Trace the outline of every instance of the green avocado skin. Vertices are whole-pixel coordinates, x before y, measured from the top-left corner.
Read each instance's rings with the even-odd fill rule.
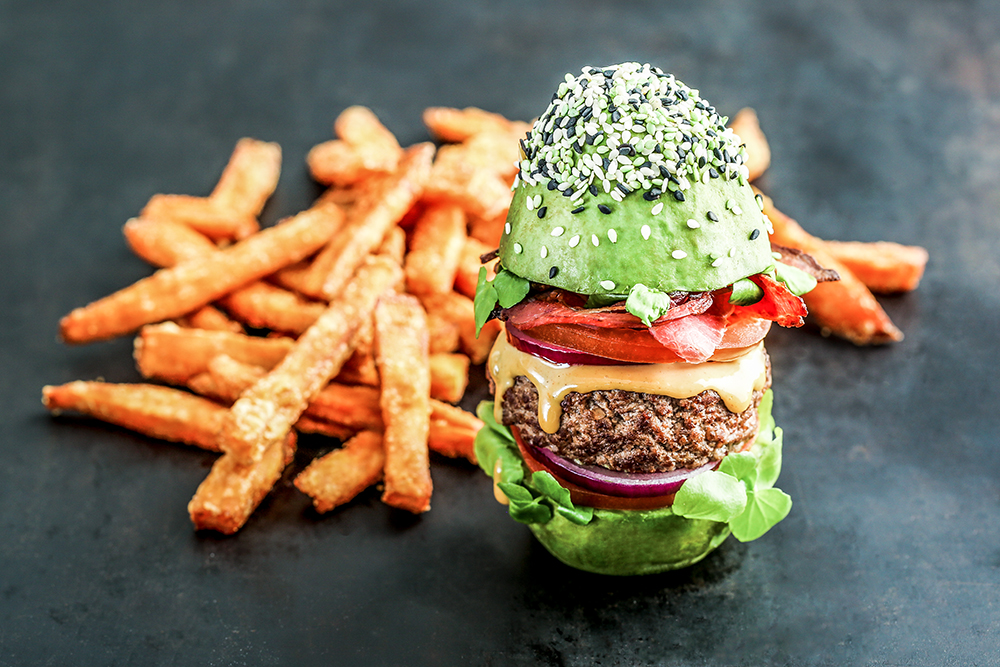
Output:
[[[625,576],[651,574],[686,567],[703,559],[730,535],[728,524],[704,519],[689,519],[675,515],[667,508],[644,511],[595,510],[593,521],[585,526],[577,525],[557,514],[546,524],[529,524],[531,531],[552,555],[564,563],[575,568],[600,574]],[[615,544],[615,549],[608,549],[609,544]]]
[[[669,191],[651,203],[638,191],[627,194],[620,203],[601,190],[597,196],[584,195],[582,203],[570,203],[572,199],[542,185],[528,186],[522,183],[516,188],[499,249],[502,266],[527,279],[582,294],[627,295],[632,286],[639,283],[660,292],[683,291],[697,292],[724,288],[737,280],[766,270],[773,263],[765,222],[751,188],[735,179],[716,178],[704,183],[696,181],[683,193],[686,201],[680,202]],[[527,198],[541,196],[542,202],[531,210],[526,207]],[[660,213],[652,215],[652,208],[662,203]],[[609,207],[610,214],[600,212],[598,205]],[[546,208],[544,217],[538,217],[539,206]],[[570,213],[579,206],[586,207],[579,214]],[[709,211],[719,218],[717,222],[709,219]],[[648,238],[642,233],[647,224]]]

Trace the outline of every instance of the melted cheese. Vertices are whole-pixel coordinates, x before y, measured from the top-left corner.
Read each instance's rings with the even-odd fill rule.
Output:
[[[495,419],[502,421],[502,398],[517,376],[526,376],[538,390],[538,421],[543,431],[552,435],[558,431],[561,417],[561,400],[570,392],[587,393],[594,391],[618,389],[667,396],[680,399],[692,397],[706,390],[715,390],[732,413],[741,413],[751,405],[753,391],[763,389],[766,383],[766,358],[762,342],[747,349],[746,353],[736,359],[695,364],[682,362],[657,364],[621,365],[580,365],[556,364],[520,351],[514,347],[501,334],[491,350],[487,368],[495,384]]]

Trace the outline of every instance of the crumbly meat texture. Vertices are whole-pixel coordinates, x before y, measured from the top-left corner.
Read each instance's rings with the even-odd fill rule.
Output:
[[[622,472],[648,473],[695,468],[716,460],[751,443],[759,430],[758,406],[765,390],[771,385],[770,363],[768,359],[766,387],[753,393],[751,407],[740,413],[732,413],[716,391],[708,390],[686,399],[620,390],[602,390],[584,394],[570,393],[561,401],[562,413],[559,431],[550,435],[541,430],[537,420],[538,392],[525,376],[519,376],[503,396],[503,424],[517,426],[523,441],[534,446],[547,448],[562,456],[580,463],[600,466]]]

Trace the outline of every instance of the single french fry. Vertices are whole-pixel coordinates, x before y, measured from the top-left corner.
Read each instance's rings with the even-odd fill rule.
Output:
[[[308,329],[325,309],[326,304],[306,299],[292,292],[263,281],[258,281],[237,290],[222,298],[218,303],[236,319],[252,327],[269,329],[298,335]]]
[[[459,325],[443,317],[438,312],[428,312],[427,316],[429,336],[429,347],[431,354],[448,353],[458,350],[460,345],[460,329]]]
[[[439,140],[445,142],[459,142],[467,140],[479,133],[490,132],[522,135],[531,127],[526,123],[509,120],[501,115],[473,107],[461,109],[442,107],[428,107],[423,114],[423,121],[432,134]]]
[[[210,473],[198,488],[188,505],[189,514],[196,530],[214,530],[224,534],[233,534],[239,530],[281,476],[284,469],[294,457],[296,446],[296,434],[290,431],[286,436],[272,443],[262,454],[258,460],[249,464],[241,464],[237,458],[226,453],[215,462]]]
[[[918,246],[907,246],[892,242],[846,242],[825,240],[822,244],[829,255],[848,268],[872,291],[878,293],[894,293],[911,291],[917,288],[922,277],[929,256],[927,250]]]
[[[463,354],[431,354],[429,358],[431,378],[431,396],[453,403],[460,401],[464,395],[468,380],[468,374],[470,358]]]
[[[236,211],[212,199],[187,195],[155,194],[141,212],[140,216],[147,219],[171,221],[189,226],[197,231],[214,240],[238,240],[258,232],[259,224],[254,216]]]
[[[200,329],[227,331],[238,333],[244,333],[242,325],[238,322],[232,320],[221,311],[213,306],[207,305],[193,312],[184,318],[182,322],[188,326]]]
[[[336,423],[357,430],[382,430],[382,416],[379,401],[380,392],[377,388],[365,386],[352,386],[329,382],[319,393],[306,409],[306,414],[314,418]]]
[[[295,430],[301,433],[316,434],[344,441],[348,440],[356,434],[356,430],[342,425],[313,418],[307,414],[303,414],[294,425]]]
[[[381,394],[382,419],[384,424],[385,470],[385,489],[381,500],[387,504],[417,513],[429,510],[432,485],[429,468],[428,439],[430,412],[430,376],[426,316],[418,300],[408,295],[385,296],[375,310],[375,345],[376,361],[382,381]]]
[[[168,220],[156,220],[141,218],[133,218],[124,223],[123,232],[127,243],[136,255],[157,267],[169,267],[189,259],[210,255],[218,250],[217,246],[206,236],[186,225]]]
[[[185,383],[189,389],[200,396],[210,399],[226,406],[230,406],[234,399],[230,399],[208,371],[204,371],[189,378]]]
[[[314,180],[325,185],[331,185],[340,188],[350,186],[363,180],[372,174],[365,169],[362,156],[356,148],[341,140],[330,140],[313,146],[307,155],[307,165]]]
[[[235,289],[265,276],[312,253],[327,241],[338,223],[340,210],[332,207],[328,209],[311,209],[216,253],[187,261],[173,267],[161,269],[149,277],[85,307],[76,309],[60,321],[62,338],[67,342],[80,343],[109,338],[133,331],[143,325],[181,316],[209,303]]]
[[[76,411],[154,438],[187,444],[211,451],[218,451],[217,439],[226,411],[224,407],[207,399],[176,389],[154,385],[75,381],[59,386],[47,386],[43,388],[43,403],[53,414],[65,410]]]
[[[497,218],[509,207],[512,197],[509,184],[504,177],[492,169],[479,165],[471,155],[467,146],[461,144],[445,145],[440,148],[423,194],[424,198],[429,202],[449,202],[457,204],[472,216],[491,220]]]
[[[410,208],[420,195],[430,172],[430,163],[435,150],[432,144],[424,143],[408,148],[394,173],[366,180],[357,202],[343,230],[334,236],[313,261],[299,291],[308,296],[330,300],[337,296],[366,257],[378,247],[388,231]]]
[[[404,264],[406,252],[406,233],[400,226],[392,226],[386,234],[376,252],[376,254],[382,255],[392,259],[401,266]]]
[[[764,212],[773,226],[772,242],[801,250],[811,255],[823,267],[835,270],[840,276],[840,281],[819,283],[813,290],[803,296],[810,315],[825,333],[830,333],[846,339],[857,345],[881,344],[902,340],[903,334],[893,323],[866,286],[845,266],[835,259],[826,249],[824,242],[808,233],[794,220],[775,208],[771,199],[764,196]]]
[[[221,434],[221,448],[241,462],[257,461],[271,445],[284,436],[318,393],[340,369],[351,353],[351,342],[358,331],[371,315],[380,296],[400,281],[402,272],[392,260],[375,257],[367,261],[358,271],[343,292],[299,339],[277,366],[243,393],[232,407]]]
[[[243,138],[238,141],[231,158],[209,198],[212,202],[222,207],[244,215],[258,216],[275,189],[279,180],[281,164],[281,147],[276,143],[266,142],[250,138]]]
[[[311,497],[317,512],[324,513],[351,500],[382,477],[385,456],[381,434],[373,431],[363,431],[344,443],[343,447],[314,460],[306,469],[295,478],[294,483],[299,490]]]
[[[135,341],[134,355],[138,369],[144,377],[157,379],[176,384],[185,384],[191,377],[208,370],[210,360],[217,355],[226,354],[242,362],[272,368],[288,353],[294,343],[293,339],[282,337],[268,338],[248,336],[229,332],[182,328],[173,323],[144,326]]]
[[[496,337],[502,329],[502,324],[496,320],[488,321],[477,338],[474,316],[473,300],[454,291],[446,294],[421,295],[421,300],[428,313],[432,313],[458,325],[462,349],[470,358],[473,364],[479,364],[485,361]]]
[[[429,206],[414,227],[410,242],[410,252],[406,258],[405,271],[408,291],[414,294],[439,293],[452,291],[466,237],[466,219],[461,207],[451,204]]]
[[[307,259],[292,264],[277,271],[266,279],[279,287],[301,294],[305,294],[304,290],[310,273],[311,259]]]
[[[395,170],[403,154],[402,150],[395,136],[384,126],[370,109],[362,106],[353,106],[347,108],[339,115],[334,124],[334,131],[340,138],[359,151],[365,170],[389,172]]]
[[[483,425],[482,421],[475,416],[457,407],[438,401],[432,401],[431,405],[430,448],[437,453],[454,458],[465,458],[475,465],[477,461],[474,450],[474,441],[476,435]]]
[[[478,282],[479,269],[483,266],[487,267],[488,275],[492,278],[497,260],[493,260],[484,265],[481,261],[481,256],[495,250],[497,246],[490,246],[476,238],[467,237],[464,244],[454,285],[455,291],[470,298],[474,298]]]
[[[741,139],[746,148],[748,160],[746,165],[749,173],[748,181],[753,181],[765,172],[770,163],[771,154],[768,142],[760,127],[757,115],[754,109],[748,107],[740,110],[729,124],[729,128]]]

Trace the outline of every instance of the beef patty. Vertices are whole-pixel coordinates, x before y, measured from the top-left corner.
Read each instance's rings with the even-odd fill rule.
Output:
[[[523,441],[537,447],[543,447],[578,463],[601,466],[616,471],[643,473],[695,468],[719,459],[730,452],[739,450],[755,439],[759,425],[758,406],[765,390],[771,385],[770,364],[768,359],[766,387],[752,393],[752,406],[740,413],[732,413],[716,391],[708,390],[686,399],[620,390],[601,390],[583,394],[571,392],[561,400],[562,413],[559,431],[551,435],[542,431],[537,421],[538,394],[534,385],[525,376],[518,376],[503,397],[503,424],[517,426]]]

